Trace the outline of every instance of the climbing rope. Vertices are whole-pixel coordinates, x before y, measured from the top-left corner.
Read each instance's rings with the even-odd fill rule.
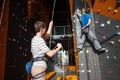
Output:
[[[55,8],[56,0],[54,0],[54,2],[53,7],[51,20],[53,20]],[[52,34],[52,30],[50,34],[50,36],[49,47],[51,50],[51,46],[52,36],[51,38]]]
[[[62,46],[62,55],[63,60],[62,64],[63,70],[63,78],[62,76],[63,80],[64,80],[65,74],[65,69],[64,62],[65,56],[63,54],[64,54],[64,50]]]
[[[0,19],[0,27],[2,23],[3,14],[5,6],[5,0],[3,2],[1,14]]]

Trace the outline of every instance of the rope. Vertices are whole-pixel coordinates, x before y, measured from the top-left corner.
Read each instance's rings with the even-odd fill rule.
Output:
[[[86,0],[84,0],[84,5],[86,11]]]
[[[3,14],[5,5],[5,0],[3,2],[1,14],[0,19],[0,27],[2,23]]]
[[[54,14],[54,12],[56,0],[54,0],[53,8],[52,12],[52,16],[51,20],[53,20]],[[50,36],[49,47],[51,50],[51,44],[52,38],[51,37],[52,33],[50,33]],[[52,32],[52,31],[51,30],[51,32]]]
[[[51,20],[53,20],[54,14],[54,12],[56,0],[54,0],[53,8],[52,12],[52,16]]]
[[[63,67],[63,80],[64,80],[65,76],[65,74],[64,71],[65,73],[64,69],[65,71],[64,67],[65,68],[64,64],[64,60],[63,59],[62,65]],[[63,53],[64,55],[64,50],[62,46],[62,58],[65,59],[64,58]]]

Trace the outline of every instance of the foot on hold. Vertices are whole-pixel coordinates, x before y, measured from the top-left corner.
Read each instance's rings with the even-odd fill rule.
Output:
[[[98,50],[98,54],[105,53],[103,52],[107,52],[109,51],[105,48],[102,48]]]

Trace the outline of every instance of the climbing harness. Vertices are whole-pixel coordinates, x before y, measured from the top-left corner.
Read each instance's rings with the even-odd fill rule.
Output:
[[[42,61],[43,60],[47,62],[48,61],[48,57],[44,56],[42,57],[37,57],[31,60],[26,63],[26,70],[27,74],[30,74],[31,72],[32,67],[33,63],[33,62],[38,61]]]

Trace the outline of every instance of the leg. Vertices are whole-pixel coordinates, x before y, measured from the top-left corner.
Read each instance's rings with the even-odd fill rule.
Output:
[[[98,50],[102,48],[96,37],[94,33],[90,30],[88,33],[88,37],[92,42],[96,50]]]
[[[92,41],[95,48],[98,52],[99,54],[105,52],[109,51],[105,48],[102,48],[95,35],[92,31],[89,31],[88,36],[88,38]]]
[[[46,68],[41,66],[33,66],[32,69],[31,73],[33,78],[31,79],[34,80],[45,80],[45,72]]]
[[[41,73],[39,73],[34,76],[33,75],[31,80],[45,80],[45,72]]]
[[[79,49],[82,49],[85,41],[86,39],[86,35],[84,33],[79,40],[77,41],[79,41],[77,45],[78,50]]]

